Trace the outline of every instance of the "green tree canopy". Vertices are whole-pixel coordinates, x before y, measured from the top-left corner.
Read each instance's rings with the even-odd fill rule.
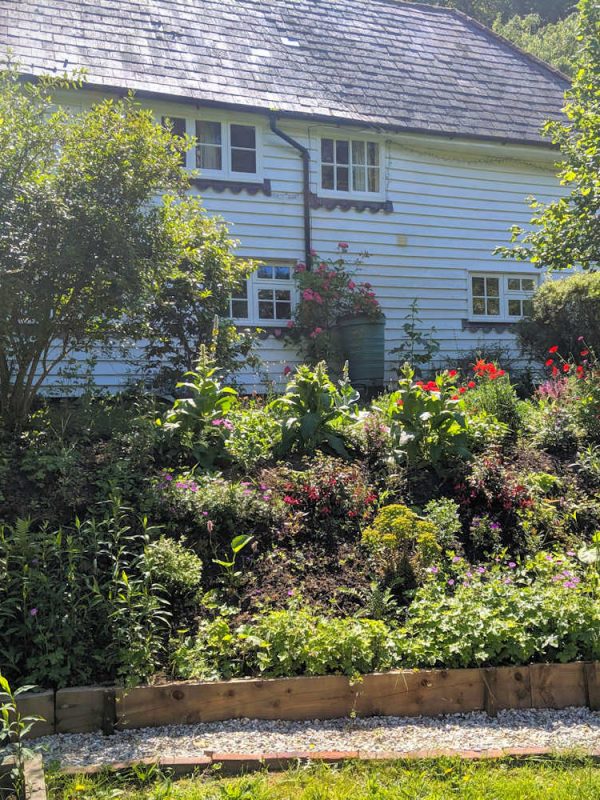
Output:
[[[554,121],[546,123],[545,132],[560,149],[562,156],[559,173],[562,185],[571,189],[567,195],[550,203],[544,203],[533,198],[530,203],[533,213],[530,229],[526,230],[516,225],[512,229],[513,246],[497,248],[504,257],[530,261],[541,268],[554,269],[581,268],[585,270],[598,270],[600,263],[600,4],[595,0],[580,0],[579,39],[580,43],[579,62],[572,88],[566,95],[566,122]]]
[[[246,273],[247,266],[230,258],[230,242],[215,233],[215,224],[204,214],[198,199],[186,195],[189,183],[181,164],[181,152],[191,145],[154,122],[151,112],[140,107],[131,97],[120,101],[106,100],[84,112],[72,113],[56,104],[55,93],[64,83],[46,80],[33,84],[21,81],[16,67],[8,65],[0,71],[0,418],[7,426],[21,426],[43,381],[72,355],[148,333],[149,312],[166,283],[193,274],[205,298],[210,298],[214,284],[220,285],[216,300],[222,305],[224,290]],[[209,256],[224,265],[221,270],[211,267],[210,281],[205,279],[204,241],[216,239]]]
[[[572,75],[576,68],[576,60],[578,49],[578,17],[575,13],[555,22],[544,23],[540,14],[529,14],[523,17],[515,16],[504,22],[499,16],[495,21],[493,27],[495,31],[521,48],[558,69],[568,75]]]

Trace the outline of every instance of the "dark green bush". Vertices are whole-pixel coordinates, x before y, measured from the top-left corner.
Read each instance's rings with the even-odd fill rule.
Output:
[[[600,348],[600,271],[595,273],[577,274],[558,280],[549,280],[543,283],[533,296],[532,311],[531,317],[522,320],[518,326],[518,334],[521,345],[526,352],[540,359],[546,359],[549,348],[556,345],[565,357],[569,354],[578,354],[581,349],[580,336],[585,336],[586,345],[597,352]]]

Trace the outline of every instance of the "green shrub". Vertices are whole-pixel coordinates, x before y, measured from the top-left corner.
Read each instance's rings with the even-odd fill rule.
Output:
[[[583,274],[577,274],[557,280],[547,280],[538,288],[533,297],[531,315],[519,323],[517,328],[519,339],[524,350],[540,360],[546,360],[549,347],[558,346],[562,354],[577,354],[581,348],[578,339],[583,334],[590,349],[600,352],[600,272],[590,272]]]
[[[386,573],[396,582],[404,588],[410,588],[416,585],[423,579],[426,569],[442,555],[442,549],[437,539],[438,529],[434,523],[419,516],[404,505],[389,505],[380,510],[371,524],[362,532],[362,542],[382,564]]]
[[[580,569],[568,558],[541,554],[534,561],[521,567],[514,563],[475,568],[464,565],[452,578],[440,572],[418,591],[409,609],[407,621],[402,633],[404,658],[410,666],[440,666],[455,668],[485,665],[526,664],[532,661],[551,661],[565,662],[583,659],[597,659],[600,655],[600,607],[591,585],[581,575]]]
[[[310,454],[319,449],[325,449],[344,457],[348,457],[344,429],[348,424],[356,421],[356,411],[359,395],[350,385],[346,375],[337,387],[329,378],[325,362],[321,362],[313,369],[305,365],[298,367],[295,376],[288,385],[284,395],[273,401],[267,408],[281,419],[282,438],[279,450],[283,456],[293,452]]]
[[[34,525],[30,520],[17,520],[14,525],[0,527],[0,672],[32,683],[59,687],[115,680],[131,683],[146,680],[157,668],[167,622],[165,602],[158,596],[144,567],[143,549],[153,531],[116,505],[102,517],[86,519],[58,529]]]
[[[153,582],[164,587],[169,594],[187,594],[197,589],[201,581],[203,564],[198,556],[179,542],[162,535],[161,537],[146,546],[144,554],[146,566]]]
[[[249,408],[235,410],[229,416],[232,428],[225,442],[225,448],[233,462],[240,465],[245,471],[249,472],[272,458],[274,452],[279,446],[281,439],[281,425],[265,409],[253,404]]]
[[[432,499],[424,506],[423,513],[424,517],[436,526],[436,538],[441,547],[445,549],[455,549],[460,547],[460,539],[462,532],[462,525],[459,513],[460,505],[450,498]]]
[[[508,375],[505,374],[493,380],[491,380],[484,374],[476,377],[476,387],[465,394],[465,404],[468,412],[481,413],[493,418],[507,426],[504,432],[509,432],[513,437],[517,435],[520,425],[519,400]]]
[[[234,629],[223,618],[201,625],[198,635],[185,641],[174,651],[173,664],[177,676],[185,679],[225,677],[246,674],[273,677],[303,675],[345,674],[351,676],[363,673],[388,669],[398,661],[395,642],[384,622],[369,619],[333,618],[318,616],[305,608],[292,608],[266,613],[252,622]]]

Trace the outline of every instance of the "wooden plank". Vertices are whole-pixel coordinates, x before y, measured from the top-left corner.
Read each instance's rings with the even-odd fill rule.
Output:
[[[31,758],[24,761],[24,768],[25,800],[47,800],[47,796],[42,755],[36,755]]]
[[[483,670],[486,686],[486,709],[493,717],[497,711],[503,709],[510,709],[531,708],[531,681],[528,667],[497,667]]]
[[[362,716],[385,715],[412,716],[457,713],[484,709],[484,685],[481,670],[477,669],[399,671],[378,674],[366,675],[358,686],[358,695],[355,711]]]
[[[584,662],[584,672],[586,681],[589,707],[593,710],[600,710],[600,662]]]
[[[75,687],[56,691],[56,733],[84,733],[102,730],[103,726],[104,706],[106,689],[99,687]]]
[[[34,738],[53,734],[55,731],[55,721],[54,690],[48,690],[41,692],[28,692],[18,696],[17,701],[17,707],[21,716],[40,716],[42,720],[34,724],[27,738]]]
[[[573,706],[586,706],[588,701],[583,662],[562,664],[535,664],[530,666],[532,708],[553,708],[558,709]]]
[[[117,692],[116,703],[117,729],[136,728],[157,725],[194,723],[236,718],[248,718],[302,720],[320,718],[324,719],[348,716],[354,708],[356,689],[351,686],[348,678],[341,676],[325,676],[259,680],[238,680],[210,683],[179,683],[137,688]]]

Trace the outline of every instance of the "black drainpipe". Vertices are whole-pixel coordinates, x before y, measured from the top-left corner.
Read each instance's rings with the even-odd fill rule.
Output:
[[[310,268],[311,256],[311,228],[310,205],[310,154],[308,149],[304,146],[277,127],[277,119],[275,115],[270,115],[270,128],[273,133],[288,143],[298,151],[302,160],[303,170],[303,202],[304,236],[305,262],[308,269]]]

